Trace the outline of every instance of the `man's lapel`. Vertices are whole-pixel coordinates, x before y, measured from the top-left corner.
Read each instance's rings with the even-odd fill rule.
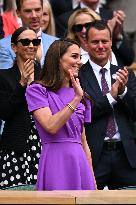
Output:
[[[101,94],[101,90],[99,84],[92,68],[89,62],[90,61],[88,61],[85,66],[86,67],[82,69],[85,69],[85,73],[86,77],[84,78],[88,81],[88,85],[87,83],[88,86],[87,89],[88,91],[91,90],[96,94],[99,95]]]

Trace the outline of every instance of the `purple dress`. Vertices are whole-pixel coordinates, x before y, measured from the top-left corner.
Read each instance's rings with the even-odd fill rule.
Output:
[[[36,126],[40,136],[42,143],[42,151],[40,159],[39,166],[37,184],[37,190],[94,190],[96,189],[92,171],[88,162],[81,143],[81,135],[83,127],[83,123],[86,121],[90,121],[90,115],[91,111],[89,105],[85,110],[85,106],[80,102],[75,111],[71,116],[71,117],[61,129],[54,136],[45,131],[39,123],[39,122],[35,120]],[[73,88],[62,88],[58,91],[54,93],[54,92],[48,90],[44,87],[39,84],[34,84],[27,87],[26,93],[26,97],[29,111],[31,112],[40,108],[47,107],[51,108],[52,114],[54,114],[61,110],[72,100],[74,96],[74,92]]]

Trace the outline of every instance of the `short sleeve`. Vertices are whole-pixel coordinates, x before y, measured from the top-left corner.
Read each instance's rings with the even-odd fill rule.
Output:
[[[48,98],[48,94],[46,88],[42,86],[39,84],[33,84],[29,86],[28,86],[26,90],[26,95],[25,93],[27,104],[28,104],[28,108],[29,112],[31,112],[38,109],[45,107],[49,107]]]

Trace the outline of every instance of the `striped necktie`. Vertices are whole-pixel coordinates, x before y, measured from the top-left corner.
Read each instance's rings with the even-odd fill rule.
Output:
[[[114,116],[113,111],[112,113],[109,117],[107,125],[106,136],[110,138],[111,139],[116,133],[116,129],[114,120]],[[101,76],[101,81],[102,91],[103,95],[105,95],[109,92],[109,88],[107,82],[105,78],[105,74],[106,70],[107,69],[103,68],[100,70]]]

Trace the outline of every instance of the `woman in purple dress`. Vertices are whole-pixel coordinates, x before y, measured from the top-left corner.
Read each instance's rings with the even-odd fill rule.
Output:
[[[25,92],[29,110],[33,115],[42,143],[42,151],[39,165],[37,185],[37,190],[96,190],[96,185],[92,165],[91,154],[86,139],[84,128],[84,122],[90,122],[91,118],[90,101],[85,99],[82,104],[84,93],[77,77],[81,65],[80,54],[80,47],[75,41],[68,39],[56,40],[50,47],[45,58],[45,62],[41,74],[39,81],[30,85]]]

